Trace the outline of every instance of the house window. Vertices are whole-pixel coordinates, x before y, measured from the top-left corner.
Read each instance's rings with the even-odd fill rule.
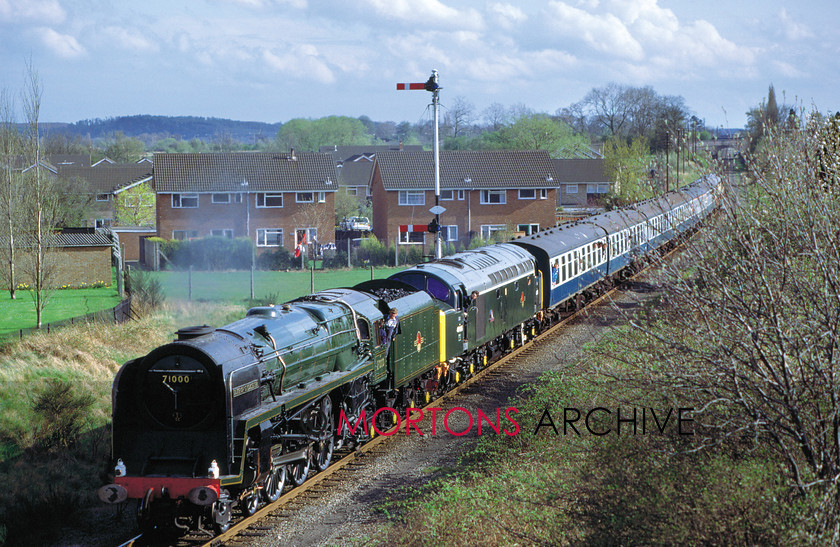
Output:
[[[506,204],[506,190],[481,190],[481,204]]]
[[[237,194],[233,194],[234,198],[234,203],[241,204],[243,201],[243,194],[239,193],[235,193]]]
[[[358,191],[357,187],[348,187],[346,188],[346,192],[348,195],[352,195],[354,196],[358,195]]]
[[[296,203],[314,203],[314,192],[297,192],[296,195]]]
[[[454,191],[452,190],[441,190],[440,193],[440,199],[443,200],[453,200],[454,198]]]
[[[107,218],[99,218],[94,221],[95,228],[107,228],[111,226],[113,221],[113,219]]]
[[[521,189],[517,192],[519,192],[519,200],[527,200],[536,199],[536,189]]]
[[[210,231],[211,237],[221,237],[230,239],[234,238],[234,233],[232,229],[214,229]]]
[[[598,184],[597,187],[597,193],[602,193],[600,194],[608,193],[609,191],[609,185],[605,183],[603,184]]]
[[[172,235],[172,240],[186,240],[196,238],[198,237],[198,232],[195,230],[173,230]]]
[[[227,193],[214,193],[211,197],[211,202],[215,204],[225,204],[230,203],[230,199],[231,195]]]
[[[405,231],[407,232],[400,232],[399,237],[399,243],[402,244],[412,244],[410,245],[423,244],[424,242],[424,237],[426,232],[422,231],[412,232]]]
[[[518,224],[517,227],[517,231],[524,232],[527,237],[539,231],[539,224]]]
[[[506,225],[502,224],[497,224],[493,225],[481,225],[481,237],[484,239],[489,239],[493,233],[504,230],[506,229]]]
[[[595,184],[587,184],[587,194],[595,194],[597,189],[597,185]]]
[[[199,205],[199,201],[198,194],[172,194],[172,208],[197,208]]]
[[[425,205],[425,191],[399,191],[399,200],[398,202],[400,206],[406,206]]]
[[[458,241],[458,225],[442,225],[441,228],[441,236],[444,241]]]
[[[326,199],[326,192],[318,192],[318,202],[321,203],[325,203]]]
[[[102,202],[106,202],[110,200],[110,194],[106,193],[97,193],[96,196],[96,201]]]
[[[547,194],[548,190],[544,188],[539,190],[539,199],[543,200],[546,199],[547,199]]]
[[[266,229],[256,229],[257,238],[256,245],[259,247],[279,247],[283,245],[283,228],[270,228]]]
[[[577,194],[578,192],[578,185],[576,184],[570,184],[566,186],[566,193],[569,194]]]
[[[256,193],[256,208],[278,208],[283,207],[283,193]]]
[[[317,244],[317,228],[313,227],[308,228],[301,228],[296,230],[295,235],[295,245],[300,244],[303,237],[305,233],[306,236],[306,244]]]
[[[465,191],[463,190],[458,190],[458,195],[457,199],[460,200],[464,200],[465,198]]]

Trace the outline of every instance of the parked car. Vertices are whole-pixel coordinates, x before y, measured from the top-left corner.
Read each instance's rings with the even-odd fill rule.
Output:
[[[340,228],[347,231],[351,230],[364,231],[370,231],[371,227],[370,220],[366,217],[351,216],[342,220],[340,224]]]

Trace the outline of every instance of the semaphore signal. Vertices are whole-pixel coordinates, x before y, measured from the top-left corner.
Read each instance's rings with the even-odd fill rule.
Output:
[[[438,72],[434,69],[429,79],[424,83],[396,83],[396,90],[424,90],[433,93],[432,103],[434,112],[434,153],[435,175],[435,207],[431,210],[435,215],[434,222],[428,226],[436,226],[435,238],[435,255],[437,259],[442,258],[442,246],[440,226],[440,213],[443,209],[440,205],[440,178],[439,155],[439,92],[441,88],[438,82]]]

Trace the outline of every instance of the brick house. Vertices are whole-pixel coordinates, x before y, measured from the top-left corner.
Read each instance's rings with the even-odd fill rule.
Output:
[[[359,145],[321,146],[318,151],[331,154],[336,164],[336,170],[340,188],[344,191],[360,198],[371,198],[370,184],[373,168],[373,162],[377,153],[383,152],[405,150],[418,152],[423,150],[422,145],[400,145]]]
[[[557,196],[557,206],[567,208],[584,208],[597,206],[599,197],[609,192],[614,184],[605,176],[605,164],[603,158],[586,159],[580,158],[573,159],[553,159],[558,176],[559,188]]]
[[[307,244],[334,242],[334,194],[337,188],[335,166],[330,155],[321,153],[245,153],[155,154],[153,185],[156,195],[157,234],[164,239],[184,239],[210,237],[247,237],[254,241],[259,253],[282,246],[292,250],[306,233]]]
[[[556,169],[547,151],[496,150],[478,151],[440,151],[440,205],[447,210],[440,217],[444,241],[466,244],[475,236],[487,238],[499,229],[529,234],[555,224],[555,212],[557,177]],[[381,240],[392,242],[398,237],[401,245],[433,245],[433,235],[424,231],[434,215],[428,211],[435,205],[434,155],[430,151],[403,151],[377,153],[372,179],[373,232]]]
[[[114,201],[122,190],[140,184],[151,182],[153,165],[148,163],[115,164],[111,162],[100,162],[93,166],[87,166],[75,164],[60,164],[57,168],[57,176],[72,189],[80,187],[93,194],[93,202],[86,224],[96,228],[109,227],[115,224],[115,215]]]

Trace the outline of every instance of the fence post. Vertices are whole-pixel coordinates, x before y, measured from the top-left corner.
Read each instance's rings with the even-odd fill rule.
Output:
[[[192,301],[192,266],[190,265],[188,269],[188,301]]]

